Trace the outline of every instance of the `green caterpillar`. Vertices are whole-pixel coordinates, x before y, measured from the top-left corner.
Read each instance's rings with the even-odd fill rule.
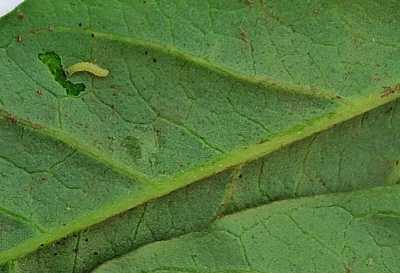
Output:
[[[95,64],[88,62],[81,62],[70,66],[66,71],[69,76],[73,75],[74,73],[83,72],[87,72],[92,74],[98,77],[105,77],[109,75],[109,70],[102,68],[99,66]]]

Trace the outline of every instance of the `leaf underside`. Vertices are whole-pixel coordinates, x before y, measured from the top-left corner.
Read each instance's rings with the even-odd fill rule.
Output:
[[[219,1],[176,0],[172,1],[84,0],[52,1],[27,0],[20,7],[0,20],[0,257],[0,273],[33,272],[159,272],[395,272],[399,268],[400,160],[399,64],[399,2],[378,3],[374,1]],[[64,69],[79,62],[92,62],[111,71],[104,79],[83,72],[70,77]]]

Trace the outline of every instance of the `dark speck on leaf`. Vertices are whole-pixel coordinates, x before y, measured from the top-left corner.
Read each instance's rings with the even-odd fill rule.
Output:
[[[20,20],[24,20],[25,18],[25,17],[24,13],[20,12],[17,13],[17,18]]]
[[[17,122],[17,120],[15,116],[10,116],[6,119],[12,124],[16,124]]]
[[[155,58],[153,58],[153,62],[156,63],[157,63],[157,59]]]
[[[93,34],[92,32],[91,37],[94,38],[95,36],[94,32]]]
[[[385,112],[386,113],[391,113],[393,111],[393,107],[389,107]]]
[[[82,23],[79,23],[78,26],[81,27],[82,27]]]

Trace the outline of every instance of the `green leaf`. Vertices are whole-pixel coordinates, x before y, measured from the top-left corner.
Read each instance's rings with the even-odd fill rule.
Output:
[[[375,191],[382,191],[382,196],[396,191],[399,178],[400,129],[396,125],[400,118],[396,100],[400,95],[397,37],[397,3],[386,3],[376,6],[374,1],[329,2],[247,1],[102,1],[86,0],[50,1],[28,0],[14,12],[0,20],[0,237],[0,263],[5,263],[5,272],[88,272],[103,262],[132,251],[125,259],[136,256],[138,247],[149,243],[149,250],[160,241],[177,237],[190,239],[198,231],[212,237],[214,226],[238,216],[237,225],[247,225],[245,208],[255,207],[267,215],[275,206],[286,212],[286,203],[303,204],[301,196],[316,196],[304,200],[326,200],[336,206],[343,206],[341,197],[330,197],[326,194],[361,190],[367,195]],[[100,79],[84,72],[68,78],[65,70],[69,66],[82,61],[93,62],[110,71],[110,75]],[[162,265],[185,270],[200,272],[204,268],[177,264]],[[366,200],[365,209],[386,204],[372,198]],[[387,228],[395,230],[396,222],[382,220]],[[230,270],[242,272],[259,269],[238,267]],[[167,273],[168,268],[144,268]],[[314,223],[324,223],[322,219],[310,217]],[[275,227],[283,232],[292,232],[280,226]],[[328,234],[341,227],[335,224]],[[320,201],[310,201],[309,208]],[[230,262],[221,258],[218,263]]]
[[[202,232],[194,232],[172,240],[152,243],[123,257],[104,264],[92,273],[135,272],[158,272],[162,273],[183,272],[312,272],[396,272],[400,266],[398,255],[400,248],[400,186],[395,186],[343,194],[338,194],[287,201],[282,201],[248,210],[219,219]]]
[[[99,264],[148,243],[170,239],[194,231],[204,230],[209,224],[224,215],[234,213],[244,209],[285,199],[292,199],[304,196],[318,195],[330,192],[350,191],[379,186],[391,185],[398,182],[398,163],[396,159],[399,153],[398,132],[394,135],[391,123],[387,121],[395,104],[390,104],[363,115],[303,141],[296,143],[242,167],[227,171],[148,203],[67,238],[22,259],[15,264],[15,272],[71,272],[74,267],[76,272],[88,272]],[[341,155],[340,151],[348,151]]]

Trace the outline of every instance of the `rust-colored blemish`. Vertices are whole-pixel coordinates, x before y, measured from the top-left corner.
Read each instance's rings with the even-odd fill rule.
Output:
[[[14,116],[12,115],[7,117],[8,122],[12,124],[16,124],[17,122],[17,118]]]
[[[400,92],[400,84],[398,84],[393,87],[384,87],[384,90],[381,95],[381,98],[384,98],[394,94],[398,92]]]

